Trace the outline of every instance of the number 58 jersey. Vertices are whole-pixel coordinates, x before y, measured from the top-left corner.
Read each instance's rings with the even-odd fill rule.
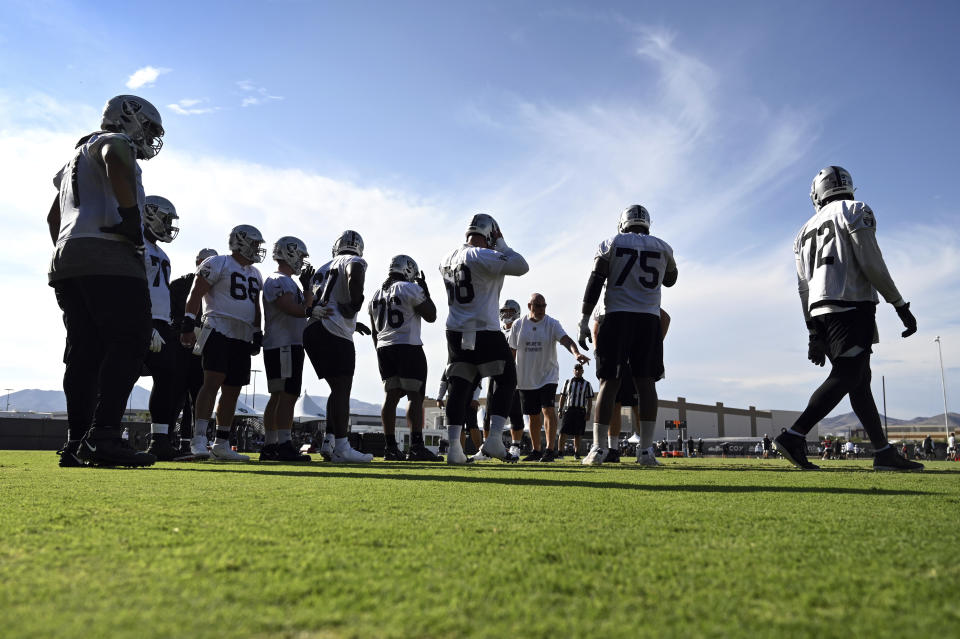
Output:
[[[661,288],[665,273],[677,270],[671,246],[658,237],[628,232],[619,234],[601,243],[596,256],[609,262],[609,270],[604,297],[605,313],[618,312],[646,313],[660,316]]]
[[[211,289],[204,297],[204,324],[228,337],[245,341],[252,341],[260,293],[262,289],[262,275],[253,265],[242,266],[230,255],[217,255],[204,260],[198,268],[197,275],[205,280],[211,285]]]
[[[368,308],[372,322],[377,332],[377,348],[393,345],[422,345],[421,334],[421,320],[414,309],[426,301],[426,294],[418,284],[406,281],[394,281],[386,289],[378,288],[372,297]]]
[[[851,200],[836,200],[823,206],[800,230],[795,240],[794,249],[798,277],[801,288],[808,288],[807,312],[817,307],[829,304],[839,306],[854,306],[865,303],[878,303],[877,290],[868,278],[863,266],[858,263],[854,253],[853,234],[875,234],[876,223],[872,209],[862,202]],[[882,261],[878,250],[875,259]]]
[[[447,291],[449,307],[446,328],[453,331],[499,331],[499,298],[505,275],[504,270],[508,259],[506,255],[495,250],[470,246],[466,244],[447,255],[441,263],[440,270]]]

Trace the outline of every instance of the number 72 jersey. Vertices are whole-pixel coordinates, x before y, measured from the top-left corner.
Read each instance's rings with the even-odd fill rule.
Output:
[[[609,270],[604,297],[605,313],[622,312],[647,313],[659,316],[661,303],[661,286],[666,272],[677,270],[672,249],[666,242],[655,236],[632,233],[620,233],[600,244],[596,258],[608,261]]]

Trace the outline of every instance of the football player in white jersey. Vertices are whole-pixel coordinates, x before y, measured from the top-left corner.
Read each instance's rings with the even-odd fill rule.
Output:
[[[327,405],[327,431],[321,454],[329,461],[339,463],[364,463],[372,460],[372,455],[359,452],[352,448],[347,437],[349,421],[349,402],[356,360],[353,332],[369,333],[369,329],[355,319],[363,304],[363,288],[367,263],[362,257],[364,244],[359,232],[348,230],[343,232],[335,242],[332,249],[333,259],[318,269],[313,278],[312,285],[315,296],[314,306],[303,335],[304,347],[318,378],[326,380],[330,387]]]
[[[260,455],[260,461],[309,462],[311,457],[299,452],[292,443],[292,429],[295,405],[301,389],[304,360],[303,333],[313,302],[313,291],[309,284],[315,271],[305,260],[309,255],[304,242],[294,236],[283,236],[274,243],[273,258],[277,263],[277,271],[266,278],[263,289],[264,326],[263,355],[270,397],[264,412],[265,443]],[[293,278],[298,275],[301,286]]]
[[[413,259],[406,255],[397,255],[391,259],[387,278],[372,296],[368,308],[371,319],[372,335],[377,350],[378,366],[386,394],[381,413],[386,441],[385,460],[438,462],[444,460],[427,448],[423,439],[423,405],[427,375],[427,363],[421,340],[421,319],[431,323],[436,321],[436,307],[430,296],[424,276]],[[403,396],[408,398],[406,417],[411,433],[409,450],[406,455],[399,450],[395,436],[396,407]]]
[[[199,266],[190,295],[186,303],[180,338],[181,343],[201,354],[205,378],[197,398],[191,454],[197,459],[213,458],[230,461],[248,461],[249,457],[232,450],[229,439],[240,389],[250,381],[251,356],[259,353],[262,344],[260,296],[263,286],[261,273],[252,265],[263,261],[266,251],[262,247],[264,240],[259,230],[249,225],[239,225],[231,230],[228,241],[231,254],[209,257]],[[218,391],[220,395],[216,413],[216,440],[208,449],[207,430]],[[204,310],[199,338],[194,332],[202,300]]]
[[[460,445],[460,436],[465,420],[464,409],[471,390],[479,378],[492,377],[496,387],[486,403],[491,416],[489,433],[480,450],[486,455],[506,461],[516,461],[503,444],[501,435],[515,390],[517,380],[515,363],[504,335],[499,329],[499,297],[505,275],[521,276],[530,270],[526,260],[506,244],[497,222],[488,214],[476,214],[465,231],[466,243],[448,254],[441,262],[440,269],[448,294],[448,316],[446,321],[448,352],[447,376],[450,383],[450,395],[446,406],[449,446],[447,461],[451,464],[465,464],[468,460]]]
[[[559,367],[556,351],[556,343],[560,343],[582,364],[589,362],[589,358],[579,352],[576,345],[556,319],[546,315],[546,302],[543,294],[533,293],[528,303],[529,314],[521,317],[513,323],[508,338],[508,343],[516,359],[518,383],[523,413],[529,416],[531,439],[534,449],[529,461],[551,462],[557,460],[557,420],[555,400],[559,377]],[[546,442],[541,445],[540,436],[541,425],[545,427]]]
[[[138,378],[151,338],[151,310],[144,265],[141,214],[145,201],[138,160],[154,158],[162,145],[163,129],[159,112],[146,100],[129,94],[112,97],[104,107],[100,129],[77,142],[72,158],[53,178],[58,192],[46,219],[55,249],[47,276],[62,312],[66,331],[64,386],[68,416],[68,440],[61,452],[60,466],[79,466],[86,462],[97,465],[146,466],[155,463],[154,455],[138,452],[122,439],[120,423],[130,394]]]
[[[904,338],[916,332],[917,322],[890,276],[876,240],[876,218],[868,205],[854,199],[853,179],[846,170],[837,166],[828,166],[817,174],[812,183],[810,196],[816,212],[799,231],[794,246],[799,293],[809,334],[808,359],[821,367],[829,358],[831,370],[827,380],[813,393],[806,408],[790,429],[778,435],[774,442],[783,456],[802,469],[817,469],[806,457],[806,434],[847,395],[875,450],[874,469],[888,471],[921,471],[924,465],[904,459],[886,439],[871,390],[870,356],[873,344],[878,342],[875,319],[878,291],[895,309],[906,329],[901,333]]]
[[[176,338],[176,333],[172,328],[170,281],[171,265],[168,257],[157,242],[171,242],[179,232],[176,222],[179,217],[173,204],[165,198],[153,195],[146,197],[143,216],[145,247],[145,263],[152,310],[153,328],[151,341],[144,367],[153,380],[149,403],[151,418],[150,444],[147,451],[155,456],[158,461],[171,461],[178,456],[178,451],[171,442],[169,432],[176,416],[178,361],[180,347]]]
[[[671,286],[676,282],[678,274],[672,248],[663,240],[649,234],[650,216],[646,208],[633,204],[621,213],[618,234],[600,244],[584,296],[579,332],[580,346],[585,348],[590,335],[591,313],[603,292],[605,313],[599,327],[595,353],[600,384],[598,393],[593,446],[583,461],[583,465],[600,465],[610,449],[609,429],[619,385],[621,368],[629,364],[637,391],[641,425],[655,421],[658,401],[655,384],[663,372],[663,346],[660,317],[661,286]]]

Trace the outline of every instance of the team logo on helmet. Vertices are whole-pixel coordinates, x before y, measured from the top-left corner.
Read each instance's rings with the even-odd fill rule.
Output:
[[[164,134],[161,117],[158,110],[148,101],[134,95],[118,95],[107,101],[102,114],[101,127],[105,130],[119,130],[131,139],[136,149],[138,158],[148,160],[156,156],[162,148],[162,138]]]
[[[332,249],[332,257],[342,254],[353,254],[362,257],[364,248],[364,243],[362,237],[356,231],[346,230],[338,238],[334,243]]]
[[[159,241],[170,242],[178,236],[179,228],[176,223],[179,217],[173,204],[168,199],[152,195],[145,198],[143,217],[144,224]]]
[[[410,257],[406,255],[397,255],[392,258],[390,263],[388,272],[391,274],[397,274],[407,281],[413,282],[416,278],[419,272],[418,264]]]
[[[229,247],[231,251],[235,251],[239,253],[245,258],[255,263],[262,262],[266,254],[266,249],[262,247],[264,240],[259,230],[250,225],[239,225],[231,230],[229,237]]]
[[[306,245],[300,239],[292,236],[285,236],[278,239],[275,243],[273,249],[273,259],[288,264],[295,274],[299,275],[302,271],[303,267],[306,262],[305,258],[309,256]]]

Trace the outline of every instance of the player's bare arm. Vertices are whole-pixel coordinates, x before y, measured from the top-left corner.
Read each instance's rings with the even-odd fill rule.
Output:
[[[414,311],[423,319],[429,323],[435,322],[437,318],[437,310],[435,305],[431,298],[428,297],[424,302],[414,307]]]
[[[120,139],[115,138],[107,141],[103,146],[101,153],[107,175],[119,207],[126,208],[137,206],[137,192],[134,149],[131,145]]]
[[[211,284],[204,278],[198,275],[194,278],[194,282],[189,296],[185,305],[185,313],[183,322],[181,325],[180,343],[185,347],[192,348],[196,341],[196,337],[194,330],[197,324],[197,316],[200,312],[203,298],[211,289]]]

